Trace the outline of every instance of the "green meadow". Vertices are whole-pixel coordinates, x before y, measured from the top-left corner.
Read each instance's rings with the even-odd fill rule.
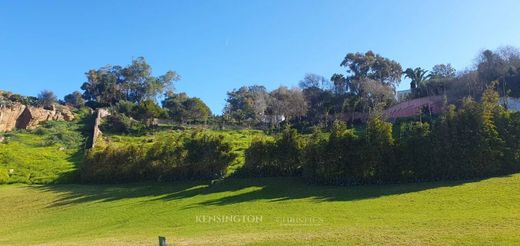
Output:
[[[298,179],[286,178],[240,179],[228,179],[221,183],[210,185],[203,183],[187,182],[171,184],[144,183],[120,185],[29,185],[21,184],[0,186],[0,245],[157,245],[159,235],[165,236],[171,245],[364,245],[382,244],[387,245],[487,245],[491,244],[520,245],[520,174],[510,176],[493,178],[479,181],[430,183],[376,186],[338,187],[307,185]],[[256,216],[250,221],[217,221],[208,217],[243,216]]]

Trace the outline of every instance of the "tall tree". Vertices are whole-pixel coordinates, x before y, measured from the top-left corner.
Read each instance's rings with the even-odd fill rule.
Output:
[[[270,92],[270,100],[268,110],[272,120],[272,123],[277,123],[278,119],[283,118],[287,121],[294,118],[303,116],[307,111],[307,105],[302,91],[296,88],[292,89],[282,86]]]
[[[263,120],[264,114],[267,107],[268,95],[265,86],[260,86],[254,85],[252,86],[244,86],[236,90],[227,93],[228,95],[226,102],[227,102],[225,107],[224,114],[232,118],[240,124],[245,120],[259,122]]]
[[[348,68],[347,73],[349,74],[346,79],[349,81],[367,78],[377,81],[386,86],[389,86],[395,90],[401,79],[402,73],[402,66],[397,62],[381,56],[372,51],[368,51],[365,53],[348,53],[340,65],[344,67]],[[350,90],[354,90],[357,88],[350,88]]]
[[[108,65],[99,69],[93,69],[86,72],[87,80],[80,89],[84,90],[83,97],[86,100],[102,106],[115,105],[118,101],[123,100],[139,103],[145,100],[155,100],[157,96],[169,90],[173,90],[173,83],[181,78],[175,71],[169,71],[162,75],[157,77],[153,76],[151,67],[142,56],[133,60],[131,64],[125,67]]]

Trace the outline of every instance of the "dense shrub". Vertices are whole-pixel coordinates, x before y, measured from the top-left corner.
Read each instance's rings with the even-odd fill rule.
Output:
[[[305,140],[293,129],[285,129],[276,139],[275,141],[269,141],[265,139],[257,139],[252,142],[251,146],[247,149],[245,154],[246,158],[244,167],[240,174],[246,173],[252,176],[297,176],[301,175],[303,163],[303,153],[305,145]]]
[[[354,129],[348,129],[342,122],[335,122],[333,126],[330,134],[327,139],[323,138],[321,133],[317,132],[313,134],[306,149],[305,154],[304,177],[310,181],[314,182],[332,184],[352,184],[359,183],[362,171],[359,165],[361,162],[361,141]]]
[[[369,120],[362,144],[361,155],[361,168],[362,172],[361,179],[363,182],[378,183],[396,179],[398,174],[394,164],[395,164],[393,151],[394,143],[392,135],[392,124],[384,121],[379,117],[375,117]]]
[[[399,165],[399,175],[403,181],[409,181],[407,182],[426,180],[434,179],[432,175],[435,171],[434,167],[432,164],[433,155],[431,138],[431,131],[429,123],[417,122],[405,122],[400,125],[398,142],[395,148],[396,161]]]
[[[129,117],[124,114],[119,113],[115,113],[110,115],[105,118],[100,126],[101,131],[119,134],[137,134],[143,131],[145,127],[144,124]]]
[[[196,132],[190,135],[170,136],[158,139],[150,147],[143,145],[130,145],[122,147],[114,147],[110,145],[102,150],[92,150],[85,156],[81,174],[82,180],[86,182],[123,182],[152,180],[159,181],[167,181],[191,179],[212,179],[222,177],[228,165],[236,158],[232,152],[230,144],[224,141],[222,136],[215,136],[200,132]]]

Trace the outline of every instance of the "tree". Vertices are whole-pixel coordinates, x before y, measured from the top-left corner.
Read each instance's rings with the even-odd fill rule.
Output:
[[[348,82],[344,75],[340,74],[333,74],[330,80],[331,80],[333,84],[334,92],[341,95],[346,93],[349,89]]]
[[[292,89],[282,86],[277,89],[273,90],[270,94],[270,99],[268,108],[267,112],[268,111],[271,117],[271,124],[274,125],[278,124],[279,119],[284,119],[288,121],[293,118],[303,116],[307,111],[307,107],[304,96],[301,90],[295,88]]]
[[[501,95],[505,96],[509,95],[516,96],[520,95],[520,76],[520,51],[515,48],[506,46],[498,49],[496,51],[486,50],[481,53],[477,59],[476,66],[480,81],[483,88],[489,85],[492,81],[496,80],[499,82],[498,87]]]
[[[192,121],[196,121],[207,122],[207,120],[211,115],[211,111],[207,105],[199,98],[193,97],[195,98],[190,98],[184,102],[186,118],[190,119]]]
[[[433,79],[450,79],[455,78],[456,74],[455,75],[456,70],[448,63],[449,64],[438,64],[434,66],[433,66],[432,70],[430,74],[430,78]]]
[[[170,118],[177,122],[184,123],[186,120],[185,116],[186,116],[184,103],[188,100],[189,96],[185,93],[179,93],[177,94],[173,93],[169,93],[165,98],[162,103],[163,108],[167,109],[169,114]]]
[[[156,101],[150,100],[145,100],[141,102],[140,102],[137,107],[136,109],[135,116],[137,119],[141,120],[148,126],[152,125],[152,123],[153,119],[162,116],[164,112],[161,107],[154,102]]]
[[[108,65],[97,70],[93,69],[86,72],[87,80],[80,88],[84,91],[83,98],[100,106],[104,106],[115,105],[118,101],[123,100],[139,103],[145,100],[154,100],[159,95],[169,90],[173,90],[173,83],[181,78],[175,71],[168,71],[163,75],[156,77],[152,76],[152,70],[150,65],[146,63],[143,56],[133,60],[131,64],[125,67]]]
[[[490,82],[494,80],[499,80],[505,73],[505,62],[503,58],[498,54],[490,50],[484,50],[477,59],[478,59],[477,69],[479,76],[482,80],[486,82]]]
[[[304,77],[299,83],[299,87],[303,90],[307,88],[316,88],[327,89],[329,86],[328,82],[323,76],[315,74],[310,73],[306,73]]]
[[[358,80],[364,78],[369,78],[378,81],[382,84],[390,87],[395,90],[401,79],[402,73],[401,65],[397,62],[381,56],[371,51],[367,51],[365,54],[359,53],[348,53],[339,66],[348,67],[347,73],[350,75],[346,77],[347,81]],[[349,88],[351,90],[356,92],[356,88]]]
[[[57,98],[53,92],[49,90],[44,90],[40,92],[37,97],[38,99],[38,104],[43,107],[47,108],[51,107],[57,102]]]
[[[403,73],[407,78],[411,79],[410,87],[413,92],[418,86],[431,77],[431,75],[427,75],[428,71],[423,69],[419,67],[418,67],[414,69],[410,68],[406,69]]]
[[[169,93],[166,97],[162,103],[163,107],[168,110],[168,115],[174,120],[181,123],[185,123],[187,121],[193,121],[206,122],[211,115],[211,111],[207,105],[200,99],[195,97],[193,98],[188,97],[186,93],[178,93],[180,94]]]
[[[257,122],[263,121],[264,115],[267,108],[267,104],[269,99],[269,96],[264,86],[252,85],[254,86],[245,86],[241,87],[237,90],[232,91],[227,93],[228,97],[226,100],[226,104],[224,112],[225,115],[229,116],[235,120],[240,124],[245,120]]]
[[[360,92],[357,96],[359,97],[359,103],[361,107],[364,112],[377,108],[383,109],[388,107],[396,101],[394,92],[391,88],[382,84],[377,81],[370,79],[361,79],[356,81],[357,86]]]
[[[74,93],[69,94],[64,97],[64,100],[66,104],[74,107],[79,108],[85,105],[85,102],[82,96],[81,92],[77,91],[72,92]]]
[[[377,105],[386,107],[390,105],[394,99],[395,90],[401,79],[402,75],[402,66],[397,62],[381,56],[371,51],[365,53],[348,53],[340,65],[347,68],[347,75],[334,74],[331,79],[335,86],[336,94],[347,96],[338,101],[344,110],[347,107],[349,112],[353,109],[359,109],[364,112]],[[349,92],[348,96],[345,92]]]

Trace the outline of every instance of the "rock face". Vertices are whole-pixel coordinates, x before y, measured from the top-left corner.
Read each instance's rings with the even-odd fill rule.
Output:
[[[102,108],[98,108],[95,113],[96,117],[95,122],[92,133],[92,140],[90,146],[88,146],[88,148],[92,148],[96,146],[97,140],[98,138],[102,136],[102,133],[100,129],[101,122],[102,118],[109,116],[110,114],[108,110]]]
[[[40,107],[27,106],[20,104],[16,104],[12,106],[0,107],[0,132],[10,131],[14,129],[32,129],[37,127],[38,125],[47,121],[58,121],[56,120],[70,121],[74,119],[74,115],[68,107],[59,105],[55,106],[50,109],[38,108]]]
[[[6,107],[0,107],[0,132],[10,131],[16,128],[18,120],[24,111],[25,111],[26,107],[25,105],[17,104],[17,105]]]

